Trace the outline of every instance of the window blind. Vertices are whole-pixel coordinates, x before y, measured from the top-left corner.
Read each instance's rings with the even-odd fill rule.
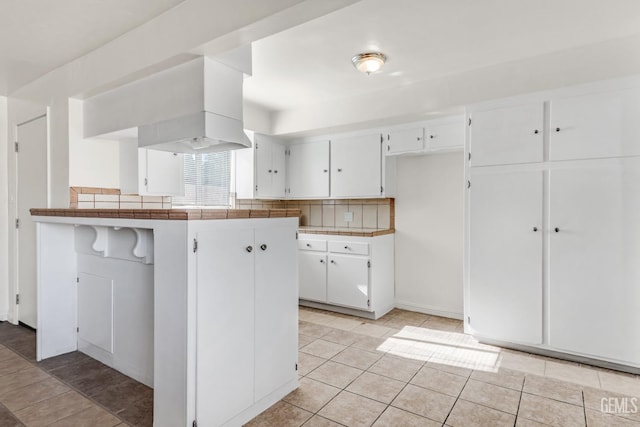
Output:
[[[229,151],[221,152],[197,154],[184,154],[184,173],[185,197],[173,197],[173,204],[182,206],[186,205],[207,206],[228,206],[230,202],[229,198],[230,176],[230,165],[231,157]]]

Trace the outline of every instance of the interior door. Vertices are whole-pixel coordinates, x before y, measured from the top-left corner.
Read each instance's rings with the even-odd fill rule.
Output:
[[[299,253],[299,298],[312,301],[327,302],[327,257],[325,253],[318,253],[303,251]]]
[[[290,190],[289,197],[294,198],[310,198],[329,197],[329,140],[305,144],[294,144],[289,147],[290,153],[288,167],[288,186]]]
[[[542,340],[542,285],[543,172],[539,171],[476,174],[471,177],[470,199],[470,326],[485,337],[529,344],[540,344]]]
[[[369,310],[369,269],[368,265],[369,259],[364,257],[356,257],[345,255],[340,255],[330,254],[327,278],[327,300],[330,303],[357,308],[365,310]]]
[[[637,337],[640,323],[640,266],[638,260],[640,250],[640,158],[614,159],[605,164],[587,165],[570,169],[552,170],[550,176],[550,292],[549,300],[550,324],[550,345],[560,349],[640,365],[640,340],[631,337]]]
[[[260,400],[281,386],[296,379],[298,311],[297,254],[297,242],[290,227],[270,227],[268,228],[256,228],[255,233],[255,323],[255,401]]]
[[[20,302],[17,309],[19,321],[33,328],[37,326],[37,285],[36,256],[36,228],[28,209],[48,206],[47,187],[48,178],[47,143],[48,136],[47,119],[45,115],[17,126],[17,136],[19,147],[17,158],[17,218],[20,223],[16,233],[17,255],[17,292],[20,296]]]
[[[365,135],[340,138],[331,141],[331,197],[370,197],[381,196],[381,173],[382,169],[381,158],[381,134],[376,134]]]
[[[198,422],[205,426],[220,426],[253,403],[254,379],[253,365],[254,361],[254,229],[233,229],[198,233],[197,270],[197,314],[196,409]]]

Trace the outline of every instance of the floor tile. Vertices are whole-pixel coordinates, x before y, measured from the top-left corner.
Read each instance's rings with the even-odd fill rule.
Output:
[[[17,389],[43,380],[51,377],[40,369],[36,367],[31,367],[31,368],[22,370],[5,376],[0,378],[0,396]]]
[[[382,337],[389,333],[394,331],[393,329],[382,326],[374,325],[367,323],[363,323],[350,330],[352,332],[378,338]]]
[[[322,339],[329,341],[347,346],[351,345],[361,338],[361,335],[352,332],[341,330],[336,329],[323,336]]]
[[[361,322],[352,318],[346,318],[334,317],[333,319],[326,323],[326,325],[331,327],[337,329],[345,331],[350,331],[354,329],[359,326]]]
[[[498,372],[474,371],[473,372],[470,377],[475,380],[484,382],[511,389],[521,392],[524,384],[525,376],[523,373],[506,369],[502,369]]]
[[[602,389],[611,391],[631,396],[640,397],[640,379],[632,376],[610,372],[600,371],[598,373],[600,380]]]
[[[462,400],[458,400],[446,421],[447,425],[453,427],[467,427],[476,426],[499,427],[512,427],[515,422],[515,416],[493,409],[487,407]]]
[[[389,406],[372,426],[377,427],[437,427],[441,426],[441,423],[436,422],[409,412],[390,406]]]
[[[131,379],[127,379],[124,381],[114,385],[92,389],[89,395],[91,399],[98,403],[113,413],[118,413],[128,407],[134,402],[144,398],[149,399],[153,399],[153,390],[143,384]]]
[[[422,363],[411,360],[404,359],[388,355],[385,355],[377,362],[370,367],[368,371],[381,375],[396,379],[401,381],[408,382],[418,371],[422,367]]]
[[[426,364],[427,367],[440,370],[446,372],[465,377],[469,377],[473,371],[472,369],[443,363],[439,363],[434,361],[429,360]]]
[[[308,420],[308,421],[303,424],[304,427],[341,427],[342,425],[318,415],[315,415]]]
[[[345,346],[321,339],[317,339],[317,340],[311,343],[299,351],[326,359],[330,359],[331,358],[346,348]]]
[[[636,421],[612,415],[604,414],[601,412],[587,409],[586,412],[587,426],[592,427],[638,427],[639,423]]]
[[[325,359],[315,356],[300,352],[299,351],[298,358],[298,373],[304,376],[308,374],[326,361]]]
[[[319,410],[342,390],[340,389],[309,378],[302,378],[299,387],[284,398],[283,400],[296,406],[314,413]]]
[[[94,406],[92,402],[85,398],[75,391],[69,391],[67,392],[19,410],[15,414],[23,423],[30,427],[45,426],[64,418]]]
[[[465,385],[468,378],[424,366],[411,380],[411,384],[416,385],[455,397],[459,395]]]
[[[518,417],[516,421],[516,423],[515,427],[548,427],[548,425],[547,424],[543,424],[536,421],[530,420],[522,417]]]
[[[388,404],[395,398],[407,383],[371,373],[365,372],[348,386],[346,390],[377,401]]]
[[[117,415],[130,425],[138,427],[152,427],[153,423],[153,395],[136,400],[134,400],[119,413]]]
[[[82,363],[92,359],[88,356],[78,351],[75,351],[46,359],[38,363],[39,367],[47,371],[55,369],[72,364]]]
[[[24,427],[24,424],[17,419],[5,406],[0,404],[0,426],[7,427]]]
[[[583,390],[584,405],[588,409],[599,412],[604,412],[622,417],[634,421],[640,426],[640,400],[632,396],[616,393],[604,390],[585,387]]]
[[[600,380],[598,374],[598,372],[592,369],[583,367],[570,365],[562,363],[546,361],[545,376],[561,380],[596,388],[600,388]]]
[[[328,333],[332,331],[332,328],[327,327],[304,321],[299,321],[299,333],[305,335],[315,338],[319,338]]]
[[[369,351],[375,352],[386,353],[389,349],[384,338],[379,338],[367,336],[360,336],[352,345],[352,347],[363,349]]]
[[[439,422],[444,422],[455,402],[456,398],[430,390],[408,384],[394,400],[391,405],[398,408],[426,417]]]
[[[298,339],[298,348],[300,349],[305,346],[315,341],[315,339],[311,337],[305,335],[299,334]]]
[[[489,407],[498,410],[515,415],[518,410],[521,392],[487,383],[477,381],[470,379],[460,395],[460,398],[471,402]]]
[[[541,377],[532,375],[528,375],[526,378],[523,390],[527,393],[569,403],[580,406],[583,405],[582,390],[581,386],[567,382],[558,380],[551,378]]]
[[[502,350],[499,367],[521,372],[527,374],[532,374],[542,376],[544,376],[546,361],[542,359],[532,357],[525,353]]]
[[[52,378],[48,378],[41,381],[6,393],[0,397],[0,402],[6,406],[10,410],[14,412],[26,407],[66,392],[70,390],[67,386],[57,380]]]
[[[385,409],[386,405],[381,403],[349,392],[343,391],[317,413],[319,415],[349,427],[360,427],[371,426],[373,423]]]
[[[121,421],[113,415],[102,409],[95,406],[89,408],[65,418],[49,425],[52,427],[112,427],[119,425]]]
[[[335,356],[332,360],[350,366],[360,369],[365,370],[370,367],[382,357],[382,353],[376,353],[354,348],[348,348]]]
[[[309,378],[343,389],[348,385],[364,371],[335,362],[328,361],[311,372],[308,376]]]
[[[585,427],[584,408],[555,400],[533,395],[523,392],[518,413],[518,417],[522,417],[545,424],[553,426],[566,427]]]
[[[13,355],[0,361],[0,377],[2,377],[23,370],[33,368],[34,365],[28,362],[24,359],[14,353]]]

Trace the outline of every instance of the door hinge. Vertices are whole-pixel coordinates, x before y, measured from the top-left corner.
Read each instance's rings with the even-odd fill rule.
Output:
[[[76,277],[76,283],[79,283],[80,279],[79,281],[79,277]]]
[[[367,267],[370,268],[371,266],[371,261],[369,261],[371,260],[367,261]]]
[[[471,183],[468,179],[467,184],[467,188],[470,188],[471,187]]]
[[[20,222],[19,218],[16,218],[15,223],[15,228],[18,229],[19,229],[20,223]]]
[[[192,424],[192,427],[198,427],[198,424],[196,420],[194,420]]]
[[[79,327],[76,328],[77,333],[79,333]]]
[[[296,362],[295,366],[295,370],[298,371],[298,365]]]
[[[16,142],[14,142],[14,151],[17,153],[19,153],[19,144],[16,140]]]
[[[197,252],[198,248],[198,243],[197,239],[194,238],[193,241],[193,251],[194,253]]]
[[[298,233],[296,230],[296,240],[298,240]]]
[[[255,186],[255,190],[257,193],[258,189],[258,185]]]
[[[17,305],[21,304],[20,303],[20,295],[18,294],[16,294],[15,303]]]
[[[258,147],[258,142],[255,142],[255,148],[257,151]]]
[[[382,186],[380,188],[380,193],[381,195],[384,194],[384,190]]]
[[[468,120],[468,125],[471,126],[472,122],[472,120],[470,116]]]

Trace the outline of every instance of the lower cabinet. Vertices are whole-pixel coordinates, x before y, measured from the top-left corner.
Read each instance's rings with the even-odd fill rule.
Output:
[[[267,228],[247,228],[206,231],[197,234],[197,317],[196,406],[198,425],[215,426],[238,423],[237,417],[253,405],[284,386],[297,380],[297,299],[295,267],[289,264],[296,256],[295,238],[290,227],[271,227]]]
[[[373,237],[364,237],[309,234],[301,234],[298,243],[299,251],[299,296],[302,304],[315,303],[323,304],[323,308],[330,309],[340,307],[366,312],[367,317],[379,318],[394,307],[394,244],[393,234]]]

